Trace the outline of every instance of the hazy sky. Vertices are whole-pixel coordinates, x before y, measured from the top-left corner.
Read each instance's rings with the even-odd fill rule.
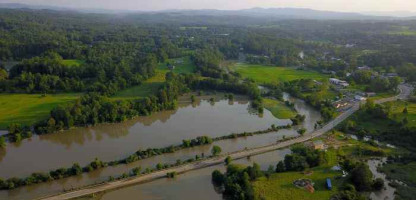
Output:
[[[256,7],[296,7],[316,9],[321,10],[344,11],[352,11],[356,12],[369,11],[416,11],[416,0],[0,0],[0,3],[18,3],[35,4],[59,6],[82,8],[95,8],[112,9],[135,10],[153,10],[176,9],[240,9]]]

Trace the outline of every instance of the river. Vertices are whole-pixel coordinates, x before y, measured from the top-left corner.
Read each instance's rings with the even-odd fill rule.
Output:
[[[82,198],[85,200],[110,200],[114,199],[133,200],[174,200],[178,199],[185,200],[191,200],[195,199],[202,200],[223,200],[222,196],[215,188],[211,182],[211,172],[217,169],[224,172],[226,168],[223,164],[214,166],[194,171],[179,175],[174,179],[161,179],[151,182],[132,186],[99,194],[92,198],[88,197]],[[259,164],[262,170],[266,170],[271,165],[275,166],[279,160],[283,160],[286,154],[290,153],[290,149],[285,149],[279,150],[259,155],[253,156],[248,159],[241,159],[232,162],[238,164],[251,165],[255,162]]]
[[[39,136],[35,136],[18,144],[8,144],[6,151],[0,151],[0,177],[4,178],[13,177],[23,177],[33,172],[44,172],[61,167],[70,167],[75,161],[83,166],[97,157],[102,160],[107,161],[123,158],[140,149],[145,149],[149,147],[163,147],[174,144],[180,144],[183,139],[190,139],[203,135],[207,135],[211,137],[221,136],[235,132],[253,131],[267,129],[273,124],[282,125],[289,123],[289,119],[276,119],[267,109],[262,116],[250,112],[249,103],[246,98],[236,96],[235,101],[231,102],[222,98],[224,95],[218,94],[215,103],[208,101],[212,96],[197,97],[202,99],[193,105],[189,100],[189,96],[181,97],[178,110],[161,112],[145,117],[141,117],[118,124],[106,124],[88,128],[79,128],[61,133]],[[173,163],[178,159],[187,159],[203,153],[209,156],[211,145],[207,145],[188,149],[181,150],[171,154],[167,154],[135,162],[128,165],[120,165],[113,167],[108,167],[94,172],[47,183],[24,187],[13,190],[0,192],[0,199],[30,199],[60,192],[64,189],[75,188],[107,180],[109,176],[117,176],[137,166],[145,167],[153,167],[158,163]],[[296,127],[288,130],[281,130],[277,133],[272,133],[237,139],[218,141],[213,144],[221,146],[223,153],[236,151],[257,146],[262,146],[273,143],[284,136],[297,136]],[[312,132],[315,122],[320,119],[320,114],[301,100],[293,99],[286,95],[286,99],[293,101],[298,112],[307,116],[302,126]]]
[[[395,191],[396,189],[389,185],[390,181],[387,179],[385,174],[378,171],[377,169],[378,167],[386,162],[387,158],[383,158],[381,159],[372,159],[367,161],[367,162],[372,173],[374,178],[380,178],[384,180],[384,185],[385,185],[383,189],[379,191],[371,192],[370,197],[370,199],[375,200],[391,200],[395,199]]]

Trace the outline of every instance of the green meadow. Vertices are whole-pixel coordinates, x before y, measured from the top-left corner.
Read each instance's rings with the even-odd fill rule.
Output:
[[[62,61],[63,64],[69,66],[79,66],[85,63],[85,61],[81,60],[70,59],[66,59]]]
[[[48,117],[51,110],[55,107],[60,104],[64,104],[76,100],[79,96],[79,94],[63,94],[49,95],[43,96],[39,94],[0,94],[0,129],[5,129],[12,123],[19,123],[23,125],[31,125],[36,122],[40,120],[44,119]]]
[[[194,72],[196,67],[195,66],[188,55],[185,57],[173,59],[169,59],[165,62],[158,65],[158,70],[165,72],[168,72],[169,70],[167,65],[170,64],[174,65],[175,67],[176,68],[172,71],[175,73],[177,73],[182,74],[180,73],[187,74],[192,73]]]
[[[393,103],[392,104],[392,118],[396,121],[401,121],[406,117],[408,121],[408,126],[416,126],[416,103],[407,102],[403,101],[397,101]],[[403,113],[404,108],[407,108],[407,113]]]
[[[283,67],[269,66],[261,65],[241,64],[241,63],[233,66],[230,68],[239,73],[245,78],[250,78],[260,83],[270,83],[278,81],[283,82],[299,79],[310,79],[321,80],[329,77],[328,76],[314,71],[302,70],[298,70],[293,68]]]
[[[295,117],[297,113],[295,110],[289,107],[283,102],[271,99],[266,99],[263,99],[264,107],[272,113],[276,118],[283,119],[289,119]]]
[[[302,172],[293,172],[275,173],[271,175],[269,179],[262,177],[253,183],[253,187],[255,192],[255,199],[265,199],[269,200],[276,199],[291,199],[314,200],[328,200],[331,196],[337,192],[337,189],[341,182],[340,180],[336,180],[335,177],[341,175],[340,172],[330,170],[331,167],[336,164],[337,159],[335,150],[330,150],[332,151],[327,151],[327,156],[328,164],[307,170],[308,173]],[[298,179],[311,179],[314,184],[315,193],[308,192],[305,188],[299,188],[293,185],[293,181]],[[326,187],[326,178],[331,178],[333,188],[329,191]]]
[[[156,71],[156,75],[147,80],[142,84],[138,86],[131,87],[121,91],[117,92],[115,96],[111,97],[114,99],[127,99],[142,98],[150,95],[155,93],[160,86],[165,82],[165,74],[169,71],[168,67],[168,63],[175,66],[174,73],[193,73],[195,69],[195,65],[191,61],[189,56],[181,58],[174,59],[170,59],[164,63],[160,63]]]

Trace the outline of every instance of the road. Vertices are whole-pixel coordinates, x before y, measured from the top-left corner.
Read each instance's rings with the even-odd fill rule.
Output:
[[[356,102],[348,111],[344,112],[321,128],[312,132],[313,133],[285,141],[276,143],[271,145],[254,148],[231,153],[193,163],[187,164],[172,168],[155,172],[137,177],[130,178],[86,187],[80,189],[51,196],[42,198],[40,199],[51,200],[56,200],[71,199],[93,194],[96,193],[119,188],[144,182],[147,182],[165,177],[168,172],[184,173],[191,170],[194,170],[224,163],[224,159],[229,156],[233,159],[239,159],[254,155],[260,154],[287,147],[297,143],[301,143],[316,137],[320,136],[334,128],[337,125],[343,121],[359,109],[360,102]],[[399,99],[404,99],[410,95],[412,88],[403,84],[399,86],[400,94],[396,96],[377,100],[376,103],[382,103]]]

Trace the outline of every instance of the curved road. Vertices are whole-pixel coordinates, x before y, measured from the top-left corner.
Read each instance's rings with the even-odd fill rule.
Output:
[[[54,200],[71,199],[109,190],[115,189],[143,182],[148,182],[157,179],[166,177],[167,172],[183,173],[189,171],[203,168],[223,163],[225,158],[229,156],[233,159],[239,159],[254,155],[260,154],[282,148],[298,143],[301,143],[316,137],[320,136],[329,131],[358,110],[361,102],[356,102],[350,109],[343,113],[323,127],[309,134],[285,141],[266,146],[235,152],[204,160],[167,169],[136,177],[100,184],[82,188],[81,189],[42,198],[40,199]],[[400,99],[404,99],[408,97],[413,89],[409,86],[404,84],[399,85],[400,94],[396,96],[377,100],[376,103],[383,103]]]

